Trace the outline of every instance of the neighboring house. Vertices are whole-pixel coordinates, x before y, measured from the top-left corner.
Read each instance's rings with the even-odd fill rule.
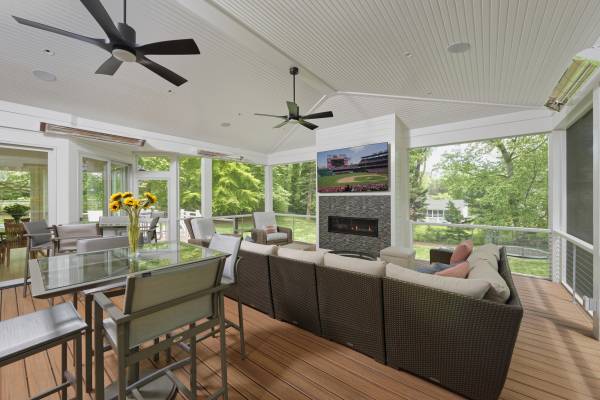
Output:
[[[426,201],[426,209],[424,219],[427,222],[445,223],[449,222],[445,218],[445,213],[448,206],[450,200],[461,213],[466,220],[469,216],[468,207],[464,200],[433,199],[428,197]]]

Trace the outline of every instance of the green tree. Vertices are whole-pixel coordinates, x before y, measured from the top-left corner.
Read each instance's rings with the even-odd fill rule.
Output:
[[[316,210],[315,199],[316,185],[315,170],[315,162],[309,162],[279,165],[273,168],[273,192],[274,210],[277,212],[310,215],[314,215]]]
[[[451,198],[465,200],[468,205],[473,222],[479,224],[532,227],[547,227],[548,213],[547,182],[548,160],[548,143],[546,135],[532,135],[478,142],[469,144],[464,151],[448,153],[444,155],[441,165],[443,187],[447,188]]]
[[[457,224],[463,224],[468,222],[463,216],[461,212],[455,205],[453,201],[449,200],[446,208],[444,214],[444,218],[448,223]],[[456,227],[447,227],[447,237],[449,243],[457,243],[467,238],[468,236],[468,231],[464,229]]]
[[[409,210],[410,218],[415,221],[423,218],[426,210],[426,204],[428,188],[425,182],[425,175],[427,160],[431,153],[431,148],[418,148],[410,151],[409,160],[409,181],[410,187]]]
[[[213,215],[227,215],[251,213],[251,212],[264,209],[264,166],[231,161],[219,160],[213,160]]]
[[[190,211],[199,210],[201,207],[201,158],[192,156],[193,157],[179,157],[179,185],[180,207],[181,209]]]
[[[0,200],[15,200],[29,198],[30,194],[30,173],[26,171],[8,171],[0,171]]]

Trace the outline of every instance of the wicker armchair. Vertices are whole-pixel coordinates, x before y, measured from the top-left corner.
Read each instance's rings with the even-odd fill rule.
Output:
[[[293,233],[291,229],[285,227],[277,226],[275,213],[273,212],[255,212],[253,215],[254,228],[251,232],[252,238],[255,243],[273,245],[283,245],[293,242]],[[274,233],[267,233],[264,229],[268,226],[276,226],[278,231]]]
[[[469,297],[388,278],[383,278],[384,317],[387,364],[410,372],[435,382],[470,399],[481,400],[497,399],[504,385],[523,313],[523,309],[512,280],[505,249],[500,251],[499,272],[511,289],[511,296],[505,305],[485,300],[477,300]]]

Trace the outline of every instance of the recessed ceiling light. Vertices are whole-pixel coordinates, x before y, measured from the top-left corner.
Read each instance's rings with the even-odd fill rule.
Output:
[[[56,81],[56,79],[57,79],[55,75],[49,72],[41,70],[35,70],[32,72],[35,77],[43,81],[50,82]]]
[[[43,51],[42,49],[42,54],[46,55],[51,56],[55,55],[55,52],[49,49],[44,49]]]
[[[224,122],[219,125],[222,127],[230,127],[231,125],[232,124],[228,122]]]
[[[404,56],[409,58],[413,56],[414,55],[410,52],[406,52],[402,54],[404,55]]]
[[[426,95],[432,95],[432,91],[428,91],[427,90]]]
[[[455,42],[457,43],[450,44],[447,48],[448,52],[453,53],[462,53],[468,51],[470,48],[470,44],[467,42]]]
[[[170,94],[173,94],[175,92],[171,89],[170,88],[167,92]]]

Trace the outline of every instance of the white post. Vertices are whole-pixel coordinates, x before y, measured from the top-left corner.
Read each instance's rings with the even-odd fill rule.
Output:
[[[565,231],[566,209],[566,131],[562,130],[552,131],[548,136],[548,202],[549,218],[548,225],[551,232],[549,237],[551,277],[553,282],[560,282],[562,267],[566,265],[563,261],[561,249],[564,249],[561,245],[563,241],[560,236],[553,234],[555,230]]]
[[[272,165],[265,165],[264,170],[264,193],[265,211],[273,211],[273,184]]]
[[[393,229],[392,236],[392,245],[407,248],[413,248],[412,237],[412,226],[409,215],[410,192],[409,175],[409,131],[405,124],[396,116],[395,119],[395,138],[393,146],[393,156],[394,160],[391,171],[392,177],[391,181],[392,187],[392,225]]]
[[[201,163],[201,212],[203,217],[212,217],[212,159],[208,158],[202,158]]]
[[[594,325],[593,330],[593,334],[596,339],[600,339],[600,310],[598,310],[600,303],[600,209],[600,87],[595,87],[593,93],[593,188],[593,244],[594,248],[593,259],[593,300],[596,309],[594,312],[593,321]]]

